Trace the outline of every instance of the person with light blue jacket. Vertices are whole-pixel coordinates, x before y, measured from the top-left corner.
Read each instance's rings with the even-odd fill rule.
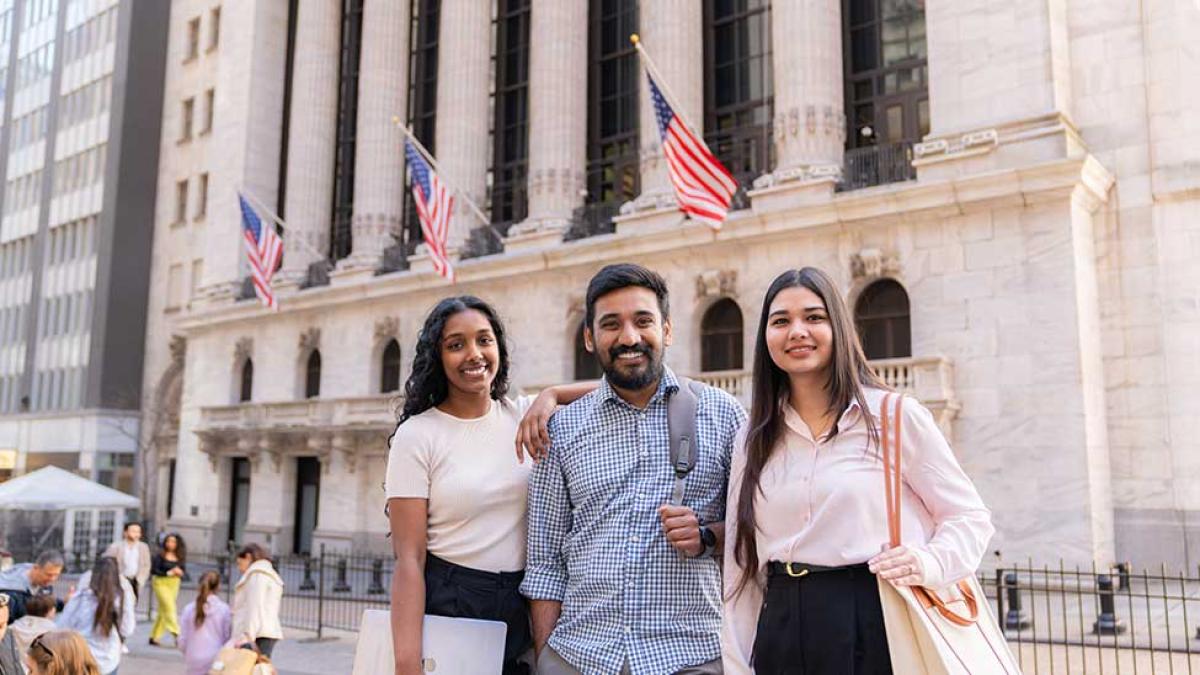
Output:
[[[136,627],[135,598],[132,587],[121,575],[117,561],[113,558],[105,557],[97,561],[93,569],[81,578],[79,584],[82,589],[67,603],[57,621],[58,627],[77,631],[85,640],[103,675],[116,675],[122,654],[122,641],[133,634]]]

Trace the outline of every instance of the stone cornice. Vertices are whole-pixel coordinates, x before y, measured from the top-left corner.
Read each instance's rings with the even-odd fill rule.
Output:
[[[722,230],[716,233],[706,226],[688,222],[672,227],[638,229],[636,216],[623,218],[620,232],[569,242],[547,249],[514,252],[463,261],[456,268],[459,286],[468,288],[497,279],[601,264],[636,257],[716,246],[759,243],[801,230],[857,223],[873,219],[892,222],[919,214],[922,218],[951,216],[1003,206],[1025,206],[1070,200],[1078,187],[1098,203],[1106,203],[1114,176],[1090,155],[1081,158],[1061,160],[944,180],[903,182],[825,196],[815,199],[797,199],[795,206],[772,209],[750,209],[731,213]],[[264,310],[255,302],[210,306],[181,315],[177,327],[189,336],[235,323],[241,325],[275,321],[280,314],[306,315],[344,304],[391,298],[410,293],[451,288],[447,282],[432,272],[405,271],[295,292],[282,295],[278,313]],[[777,198],[798,188],[797,184],[783,184],[754,192]],[[645,217],[662,219],[662,211],[651,211]],[[762,201],[780,205],[779,198]]]

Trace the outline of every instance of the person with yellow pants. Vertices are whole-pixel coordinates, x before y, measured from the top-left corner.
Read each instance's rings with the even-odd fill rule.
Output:
[[[151,645],[160,646],[159,639],[166,632],[171,632],[177,643],[180,630],[177,616],[176,605],[182,578],[186,571],[186,548],[182,537],[174,532],[162,538],[161,549],[153,558],[151,586],[157,602],[157,614],[148,640]]]

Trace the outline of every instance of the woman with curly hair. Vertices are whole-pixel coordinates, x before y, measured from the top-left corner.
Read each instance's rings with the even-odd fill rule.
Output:
[[[428,315],[419,336],[399,424],[391,440],[386,483],[387,505],[396,560],[391,592],[393,642],[396,674],[421,674],[422,618],[424,614],[502,621],[508,625],[504,669],[506,675],[528,672],[527,664],[517,661],[532,645],[526,600],[518,593],[525,563],[527,481],[531,468],[521,459],[522,452],[539,453],[549,441],[544,427],[558,404],[568,403],[595,389],[596,383],[581,383],[548,388],[536,397],[508,398],[509,352],[502,323],[493,307],[471,295],[443,299]]]
[[[176,606],[182,579],[186,573],[186,545],[182,537],[176,533],[169,533],[162,539],[161,550],[152,558],[152,570],[151,585],[158,605],[156,618],[149,637],[149,644],[159,646],[159,640],[165,632],[170,632],[177,642],[180,630],[176,610]]]

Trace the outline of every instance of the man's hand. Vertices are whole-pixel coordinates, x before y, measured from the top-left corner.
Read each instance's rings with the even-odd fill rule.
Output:
[[[532,458],[535,462],[544,458],[549,451],[550,439],[548,432],[548,421],[559,407],[554,394],[549,388],[540,392],[520,422],[515,442],[515,451],[519,462],[523,464],[525,456]]]
[[[704,551],[704,546],[700,537],[700,527],[698,518],[691,508],[685,506],[663,505],[659,507],[660,519],[668,542],[677,550],[689,557],[695,557],[701,555]]]

